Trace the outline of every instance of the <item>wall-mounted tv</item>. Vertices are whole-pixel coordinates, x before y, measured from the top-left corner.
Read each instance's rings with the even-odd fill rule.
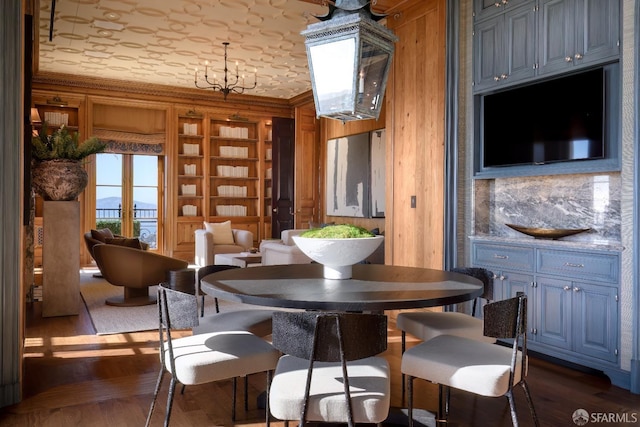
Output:
[[[606,158],[605,89],[605,70],[600,68],[526,86],[486,95],[481,98],[480,134],[482,142],[481,163],[483,169],[519,165],[539,165],[560,162]]]

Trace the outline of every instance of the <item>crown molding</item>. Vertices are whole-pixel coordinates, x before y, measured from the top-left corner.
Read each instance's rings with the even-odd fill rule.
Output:
[[[242,94],[234,94],[225,101],[221,93],[199,89],[194,89],[147,83],[64,74],[60,73],[38,72],[32,79],[34,89],[58,90],[95,95],[115,96],[119,93],[123,95],[134,95],[140,99],[159,101],[188,103],[209,106],[213,104],[224,104],[245,105],[252,110],[258,108],[280,108],[293,106],[290,100],[270,97],[253,96]]]

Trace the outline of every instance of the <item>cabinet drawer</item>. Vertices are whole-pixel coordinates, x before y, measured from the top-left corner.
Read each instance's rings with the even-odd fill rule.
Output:
[[[615,254],[604,254],[573,252],[550,250],[538,250],[537,257],[537,272],[541,273],[561,275],[565,277],[587,279],[591,281],[600,281],[612,283],[619,283],[619,257]]]
[[[501,269],[505,269],[527,271],[533,271],[534,261],[534,253],[533,248],[514,247],[488,244],[475,244],[473,247],[472,261],[474,265],[481,265]]]

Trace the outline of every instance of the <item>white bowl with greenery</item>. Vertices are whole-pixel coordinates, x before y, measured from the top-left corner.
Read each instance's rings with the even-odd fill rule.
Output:
[[[328,279],[348,279],[352,277],[352,266],[364,260],[375,251],[384,240],[384,236],[377,236],[359,227],[337,225],[339,226],[328,226],[321,229],[314,229],[297,236],[293,236],[293,240],[300,250],[313,260],[324,266],[324,277]]]

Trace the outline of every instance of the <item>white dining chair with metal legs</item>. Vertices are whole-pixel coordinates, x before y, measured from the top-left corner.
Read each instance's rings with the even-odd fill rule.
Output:
[[[255,373],[266,372],[267,380],[266,389],[269,389],[271,373],[276,367],[280,354],[271,344],[247,331],[224,331],[173,338],[171,333],[175,329],[188,329],[198,325],[197,295],[167,288],[161,284],[158,289],[160,358],[161,366],[146,423],[149,426],[165,373],[171,374],[164,425],[169,425],[175,389],[178,382],[184,385],[195,385],[227,379],[233,379]],[[235,420],[236,393],[234,381],[232,420]],[[269,410],[267,405],[266,412],[266,422],[269,427]]]
[[[408,349],[402,356],[401,370],[408,378],[408,405],[409,427],[413,427],[414,379],[420,378],[439,385],[439,402],[437,419],[444,422],[448,421],[450,388],[462,390],[482,396],[493,397],[506,396],[509,403],[513,427],[518,426],[513,390],[517,385],[522,387],[535,425],[540,426],[526,380],[528,364],[526,327],[527,319],[527,298],[523,294],[509,299],[484,305],[484,334],[489,337],[512,340],[512,346],[505,346],[452,335],[441,335]]]
[[[389,366],[386,359],[377,355],[385,351],[387,344],[387,327],[386,316],[378,314],[311,312],[274,312],[273,327],[273,345],[284,353],[278,363],[270,389],[269,404],[271,414],[278,420],[298,420],[301,427],[308,422],[321,422],[344,423],[351,427],[356,423],[372,423],[380,425],[388,416],[390,404],[390,387]]]
[[[421,340],[426,341],[443,334],[460,336],[486,342],[492,343],[496,340],[483,334],[483,320],[475,315],[480,297],[488,302],[493,301],[493,287],[494,273],[486,269],[474,267],[459,267],[451,270],[451,272],[463,274],[479,279],[483,284],[483,292],[481,296],[473,300],[472,310],[471,314],[451,311],[442,311],[436,312],[428,311],[405,312],[397,314],[396,325],[401,332],[401,350],[403,354],[406,349],[406,337],[407,333]],[[402,402],[405,402],[405,376],[402,374]]]

